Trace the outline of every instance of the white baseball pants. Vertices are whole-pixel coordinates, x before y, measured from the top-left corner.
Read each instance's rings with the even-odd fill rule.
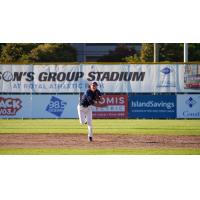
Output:
[[[82,125],[86,123],[84,122],[87,122],[88,128],[88,137],[93,137],[92,122],[92,106],[84,107],[78,104],[77,108],[78,112],[78,113],[80,124],[82,124]]]

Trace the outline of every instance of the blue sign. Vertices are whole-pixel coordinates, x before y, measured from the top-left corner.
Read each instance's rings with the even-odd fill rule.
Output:
[[[129,95],[128,100],[128,117],[131,118],[176,118],[176,96],[174,95]]]
[[[197,103],[192,97],[188,97],[190,98],[184,102],[191,108]]]
[[[67,103],[57,97],[53,96],[52,96],[50,100],[50,102],[47,106],[46,111],[49,112],[58,117],[62,117],[61,116],[64,110]]]
[[[168,67],[166,67],[162,69],[161,72],[166,75],[170,73],[172,70]]]

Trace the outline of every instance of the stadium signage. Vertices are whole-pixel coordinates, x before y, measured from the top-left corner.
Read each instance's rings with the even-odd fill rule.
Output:
[[[127,96],[121,95],[103,95],[100,102],[99,101],[100,106],[108,104],[110,105],[119,104],[123,105],[125,102],[125,97]]]
[[[167,110],[171,109],[175,107],[175,103],[173,102],[156,101],[132,101],[132,107],[137,108],[143,107],[143,108],[147,107],[145,108],[166,108]]]
[[[160,66],[157,68],[161,70],[158,72],[157,79],[158,79],[157,82],[157,88],[174,88],[172,87],[176,88],[176,80],[177,82],[176,77],[176,66],[174,65],[170,65],[166,67],[164,66]]]
[[[89,72],[87,80],[90,81],[143,81],[145,76],[145,72]]]
[[[34,79],[34,72],[14,72],[6,71],[4,72],[0,72],[0,80],[2,79],[7,82],[10,81],[23,81],[21,80],[29,81],[33,81]]]
[[[0,115],[16,115],[17,111],[19,111],[22,107],[22,101],[18,98],[14,99],[16,98],[6,98],[0,97]]]
[[[129,118],[176,118],[176,96],[174,95],[129,95]]]
[[[77,106],[79,99],[79,95],[74,95],[76,94],[70,95],[71,94],[53,95],[48,94],[24,95],[20,94],[16,95],[12,94],[14,95],[1,95],[0,98],[0,118],[77,118],[78,116],[77,110]]]
[[[177,95],[177,118],[200,118],[200,95]]]
[[[103,95],[101,102],[98,103],[96,107],[93,107],[93,117],[96,118],[127,118],[128,116],[128,95],[122,94],[105,94],[107,95]]]
[[[57,117],[61,117],[65,108],[65,107],[67,104],[68,103],[59,98],[55,96],[52,96],[48,105],[47,106],[46,111],[56,116]]]
[[[198,86],[199,84],[200,69],[199,65],[189,66],[188,68],[183,65],[173,64],[162,64],[158,65],[150,64],[117,64],[113,65],[99,64],[81,64],[79,65],[0,65],[0,93],[79,93],[84,92],[88,87],[88,83],[91,81],[96,81],[99,83],[99,87],[102,92],[111,93],[177,93],[175,92],[199,93],[200,89]],[[190,78],[192,73],[192,79]]]
[[[88,81],[143,81],[145,76],[145,72],[89,72],[87,78]],[[62,82],[63,81],[79,81],[85,76],[84,72],[67,72],[69,73],[62,72],[56,73],[58,72],[48,72],[50,73],[45,72],[41,72],[38,76],[38,81],[43,82],[53,82],[58,81]],[[4,72],[0,72],[0,79],[2,79],[7,82],[10,81],[21,81],[23,80],[28,82],[36,80],[35,79],[35,73],[33,72],[11,72],[8,71]]]

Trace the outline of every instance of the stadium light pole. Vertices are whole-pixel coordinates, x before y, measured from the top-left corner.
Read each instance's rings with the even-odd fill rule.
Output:
[[[184,43],[184,63],[187,62],[188,62],[188,43]]]
[[[159,62],[159,47],[158,43],[154,43],[154,63],[157,62]]]

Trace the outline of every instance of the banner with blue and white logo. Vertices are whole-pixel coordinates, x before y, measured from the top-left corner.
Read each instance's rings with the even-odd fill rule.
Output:
[[[198,95],[194,94],[196,95],[177,95],[177,118],[200,118],[200,94]]]
[[[178,88],[178,83],[177,66],[175,65],[159,65],[155,66],[156,71],[155,82],[156,82],[155,89],[156,92],[177,92]]]
[[[102,92],[109,93],[174,93],[178,92],[191,93],[200,93],[200,65],[196,64],[191,65],[191,64],[186,65],[182,64],[87,64],[65,65],[57,65],[53,64],[51,65],[0,65],[0,93],[78,93],[85,92],[88,87],[88,83],[95,81],[99,84],[99,88]]]
[[[129,95],[128,100],[128,118],[176,118],[176,96],[174,95]]]
[[[77,110],[77,106],[79,99],[79,95],[49,95],[43,94],[45,95],[0,95],[0,118],[76,118],[78,117]]]

